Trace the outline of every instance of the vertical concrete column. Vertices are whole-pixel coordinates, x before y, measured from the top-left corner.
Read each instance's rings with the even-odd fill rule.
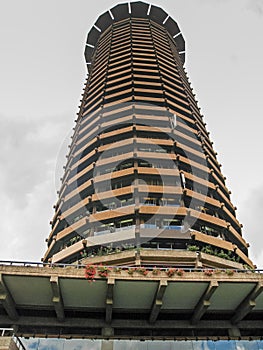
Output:
[[[237,327],[233,327],[229,329],[228,330],[229,337],[240,337],[241,335],[240,331]]]
[[[2,336],[4,337],[0,337],[0,350],[18,350],[18,348],[14,341],[12,337],[8,337]]]
[[[103,340],[101,346],[101,350],[113,350],[114,348],[114,344],[112,340],[106,341],[107,340]]]

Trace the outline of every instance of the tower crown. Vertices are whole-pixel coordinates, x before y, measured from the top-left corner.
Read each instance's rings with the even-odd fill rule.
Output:
[[[182,63],[185,63],[185,41],[177,23],[161,8],[141,1],[118,4],[100,16],[99,17],[91,29],[88,34],[85,51],[85,58],[89,72],[95,48],[101,35],[113,24],[132,17],[137,18],[149,19],[160,25],[164,26],[169,34],[173,39],[177,47]]]

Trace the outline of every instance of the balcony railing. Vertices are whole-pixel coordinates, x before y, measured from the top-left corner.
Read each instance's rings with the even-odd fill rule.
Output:
[[[77,269],[85,268],[87,264],[77,264],[55,263],[48,263],[38,262],[18,261],[0,260],[0,268],[1,270],[1,266],[12,266],[33,267],[37,267],[41,268],[44,267],[53,267],[51,268],[58,267],[58,268],[71,267]],[[259,273],[263,273],[263,269],[235,269],[234,267],[233,271],[238,272],[244,272]],[[207,271],[207,268],[192,268],[184,267],[184,271],[187,272],[203,272]],[[124,269],[135,268],[134,266],[126,265],[122,265],[121,268]],[[214,268],[209,267],[209,270],[224,271],[228,270],[224,268],[221,269],[219,268],[212,269]],[[165,271],[166,270],[170,268],[166,267],[161,267],[161,270]],[[150,266],[146,268],[148,269],[146,270],[152,270],[155,268]],[[107,266],[113,268],[117,266]]]

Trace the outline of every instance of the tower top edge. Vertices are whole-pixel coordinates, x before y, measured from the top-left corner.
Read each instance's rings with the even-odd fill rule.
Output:
[[[94,50],[101,35],[108,28],[115,23],[132,17],[152,20],[165,28],[173,39],[178,49],[183,64],[185,60],[185,41],[178,25],[176,21],[165,11],[162,8],[152,4],[141,1],[136,1],[134,2],[127,2],[118,4],[108,10],[98,17],[95,23],[90,30],[87,37],[85,52],[85,57],[88,68],[89,68],[93,56]]]

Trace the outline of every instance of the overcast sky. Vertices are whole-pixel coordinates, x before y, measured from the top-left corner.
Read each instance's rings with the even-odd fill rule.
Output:
[[[83,54],[87,33],[99,15],[118,3],[111,0],[0,0],[0,167],[0,191],[1,195],[0,208],[0,259],[15,260],[39,261],[46,248],[45,239],[50,231],[49,221],[52,217],[62,167],[65,163],[65,153],[73,127],[86,75],[86,69]],[[244,226],[243,235],[251,243],[250,256],[259,267],[263,268],[263,254],[261,221],[263,205],[263,146],[262,125],[263,101],[262,94],[263,72],[263,0],[155,0],[154,4],[162,6],[178,23],[186,41],[186,69],[203,113],[222,167],[223,174],[227,177],[227,186],[232,192],[232,201],[238,208],[237,217]]]

